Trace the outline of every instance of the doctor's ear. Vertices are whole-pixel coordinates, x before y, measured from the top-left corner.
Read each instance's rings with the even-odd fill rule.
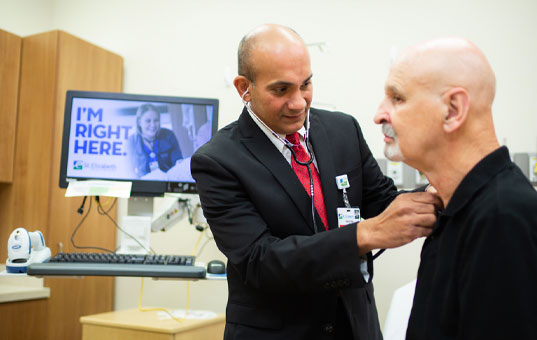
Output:
[[[251,82],[245,77],[240,75],[236,77],[235,78],[233,83],[237,91],[243,100],[248,101],[250,101],[250,94],[248,91]]]
[[[451,133],[459,129],[463,125],[467,118],[469,110],[470,102],[470,98],[468,93],[466,89],[460,87],[456,87],[447,91],[444,95],[444,101],[447,107],[447,111],[444,115],[443,129],[447,133]]]

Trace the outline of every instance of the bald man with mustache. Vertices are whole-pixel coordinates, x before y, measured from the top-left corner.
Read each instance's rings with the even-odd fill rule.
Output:
[[[415,295],[407,332],[407,339],[537,339],[537,193],[520,169],[511,162],[508,149],[499,145],[494,129],[492,114],[492,105],[495,94],[495,79],[494,72],[480,49],[466,39],[446,38],[426,42],[407,49],[392,65],[385,86],[385,96],[374,119],[377,124],[382,124],[385,144],[385,154],[389,159],[402,161],[420,170],[437,190],[445,209],[439,212],[433,231],[423,245]]]

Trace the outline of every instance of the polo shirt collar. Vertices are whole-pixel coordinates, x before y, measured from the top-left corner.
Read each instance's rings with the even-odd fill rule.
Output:
[[[456,189],[451,199],[446,208],[442,213],[443,215],[452,216],[456,214],[460,210],[467,205],[474,195],[484,186],[489,182],[511,162],[508,149],[504,145],[488,155],[475,165],[473,169],[466,175]]]

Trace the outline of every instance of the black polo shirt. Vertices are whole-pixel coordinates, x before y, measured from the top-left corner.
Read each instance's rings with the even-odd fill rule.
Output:
[[[515,164],[511,162],[507,148],[501,147],[483,159],[469,172],[456,189],[446,209],[438,215],[438,219],[433,231],[423,245],[415,295],[407,332],[407,339],[517,339],[537,339],[537,192]]]

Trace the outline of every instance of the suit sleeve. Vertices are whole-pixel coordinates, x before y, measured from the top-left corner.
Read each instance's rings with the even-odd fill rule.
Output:
[[[228,277],[238,275],[243,283],[254,288],[270,292],[298,293],[303,292],[319,292],[349,287],[360,287],[365,284],[359,270],[360,261],[356,239],[356,225],[311,235],[294,235],[292,230],[287,237],[277,238],[266,223],[257,207],[253,203],[242,183],[232,172],[206,153],[198,152],[192,158],[192,173],[197,182],[197,186],[204,213],[209,223],[219,249],[228,257]],[[285,228],[294,228],[282,212],[281,221]],[[271,191],[270,185],[263,187],[261,182],[260,190]],[[277,215],[279,211],[272,211]]]

